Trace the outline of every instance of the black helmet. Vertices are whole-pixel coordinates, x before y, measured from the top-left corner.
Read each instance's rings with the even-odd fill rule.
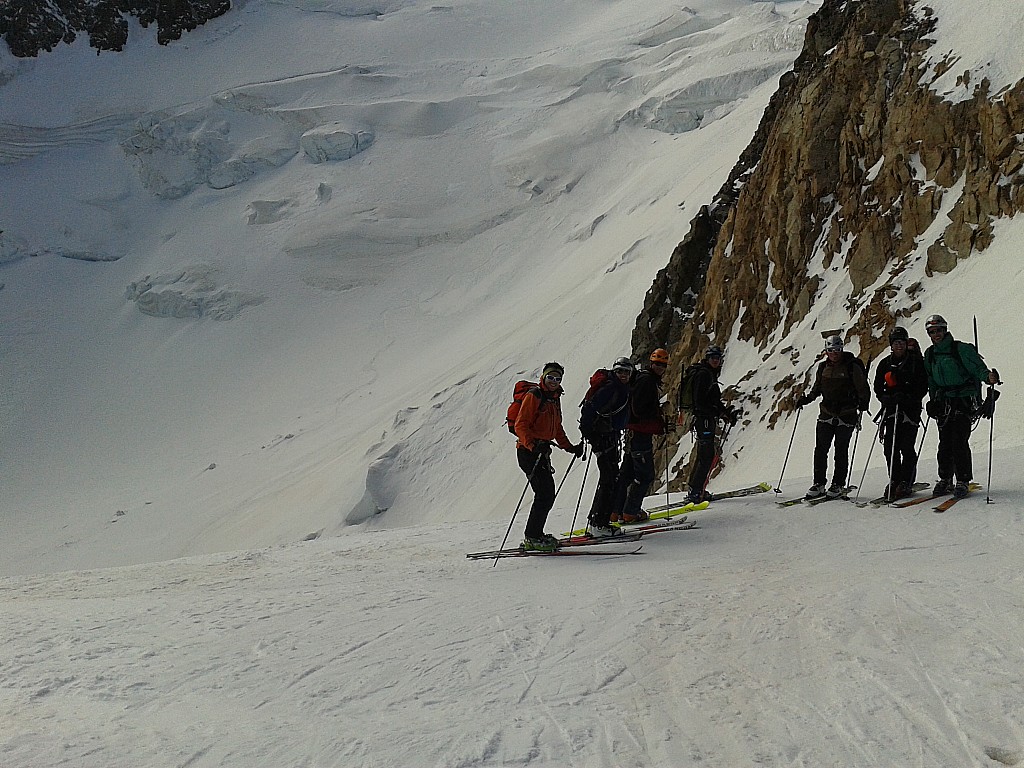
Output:
[[[723,351],[720,346],[716,345],[710,345],[706,350],[704,355],[704,359],[708,359],[717,357],[720,358],[724,358]]]
[[[889,335],[889,343],[891,344],[898,341],[907,342],[909,339],[909,335],[906,329],[899,327],[895,327]]]
[[[930,332],[932,329],[941,328],[944,332],[948,327],[946,320],[941,315],[933,314],[928,317],[925,322],[925,328],[926,332]]]
[[[612,368],[613,371],[625,371],[631,374],[634,370],[634,366],[631,360],[627,357],[619,357],[614,362]]]
[[[838,335],[834,335],[827,338],[824,349],[827,351],[842,351],[844,347],[843,339]]]

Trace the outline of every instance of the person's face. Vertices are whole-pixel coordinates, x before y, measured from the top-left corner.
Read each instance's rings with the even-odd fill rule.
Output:
[[[620,382],[624,383],[628,383],[630,376],[630,371],[626,369],[615,369],[614,372]]]
[[[651,370],[660,376],[663,375],[667,367],[666,363],[653,363],[653,361],[650,365]]]
[[[890,346],[893,356],[898,359],[902,358],[906,354],[907,348],[907,342],[902,340],[898,340],[891,342]]]
[[[928,330],[927,331],[932,343],[936,343],[940,341],[944,337],[946,333],[946,329],[939,327],[935,327]]]
[[[709,364],[716,370],[720,369],[723,363],[724,358],[720,356],[712,356],[707,359]]]
[[[838,362],[842,355],[843,349],[830,349],[826,351],[827,359],[831,362]]]
[[[550,373],[543,375],[542,384],[546,390],[551,391],[558,389],[562,380],[561,374],[555,373]]]

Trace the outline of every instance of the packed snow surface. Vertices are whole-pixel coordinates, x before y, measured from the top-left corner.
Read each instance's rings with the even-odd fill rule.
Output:
[[[137,27],[124,54],[97,54],[82,41],[26,62],[0,51],[0,600],[0,765],[5,767],[501,766],[1008,766],[1024,764],[1021,410],[1012,388],[1024,375],[1017,350],[1023,221],[996,222],[995,245],[934,280],[908,269],[925,306],[907,326],[922,341],[924,316],[941,311],[957,337],[971,340],[977,315],[981,350],[1007,383],[996,418],[974,432],[975,478],[987,487],[938,516],[927,503],[902,511],[839,502],[778,508],[773,494],[721,501],[692,516],[699,528],[647,537],[638,556],[468,561],[462,555],[519,540],[526,511],[513,515],[524,484],[502,418],[514,381],[555,358],[566,365],[566,428],[576,440],[575,409],[591,371],[628,352],[630,332],[652,278],[745,148],[780,76],[798,54],[812,2],[563,0],[429,4],[406,0],[250,1],[166,48]],[[950,50],[1001,88],[1024,77],[1009,1],[937,2],[936,62]],[[811,412],[768,431],[757,414],[734,435],[716,491],[767,480],[791,498],[810,485]],[[555,534],[584,521],[596,472],[558,452],[555,470],[567,479],[547,526]],[[848,320],[840,274],[792,344],[811,351],[824,328]],[[852,466],[865,500],[882,492],[885,465],[866,421]],[[739,342],[727,345],[724,381],[785,364]],[[935,428],[925,435],[919,479],[934,481]]]

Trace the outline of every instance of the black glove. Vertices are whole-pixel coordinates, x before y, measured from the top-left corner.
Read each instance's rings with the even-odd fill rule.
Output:
[[[805,394],[799,398],[796,402],[796,407],[801,408],[813,402],[815,400],[810,396]]]
[[[550,442],[542,440],[535,441],[533,452],[539,456],[550,456],[551,450],[551,446]]]
[[[897,404],[897,399],[895,395],[887,393],[879,396],[879,401],[882,407],[887,410],[893,410]]]
[[[865,412],[869,412],[870,401],[863,401],[858,406],[858,411],[862,413]]]
[[[582,459],[585,455],[585,444],[582,440],[580,443],[572,447],[571,452],[578,458]]]
[[[945,413],[946,407],[943,401],[935,399],[930,399],[926,405],[926,412],[931,418],[937,420],[943,417]]]
[[[728,405],[724,410],[722,416],[725,421],[731,426],[735,426],[743,414],[742,410]]]

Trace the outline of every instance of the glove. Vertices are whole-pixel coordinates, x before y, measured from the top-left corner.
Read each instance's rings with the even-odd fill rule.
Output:
[[[534,444],[533,452],[540,456],[550,456],[551,450],[551,445],[548,441],[538,440]]]
[[[723,419],[731,426],[735,426],[743,414],[742,410],[727,405],[723,412]]]
[[[879,401],[882,407],[887,410],[892,410],[897,404],[897,397],[891,394],[885,394],[880,396],[879,397]]]
[[[571,453],[577,457],[582,459],[585,455],[585,451],[586,449],[585,444],[582,440],[580,443],[572,447]]]
[[[815,399],[807,395],[802,395],[796,402],[796,407],[801,408],[812,403]]]
[[[858,406],[858,411],[862,413],[865,412],[869,412],[870,401],[862,401]]]
[[[926,412],[931,418],[937,420],[943,417],[946,409],[943,401],[935,399],[930,399],[926,406]]]

